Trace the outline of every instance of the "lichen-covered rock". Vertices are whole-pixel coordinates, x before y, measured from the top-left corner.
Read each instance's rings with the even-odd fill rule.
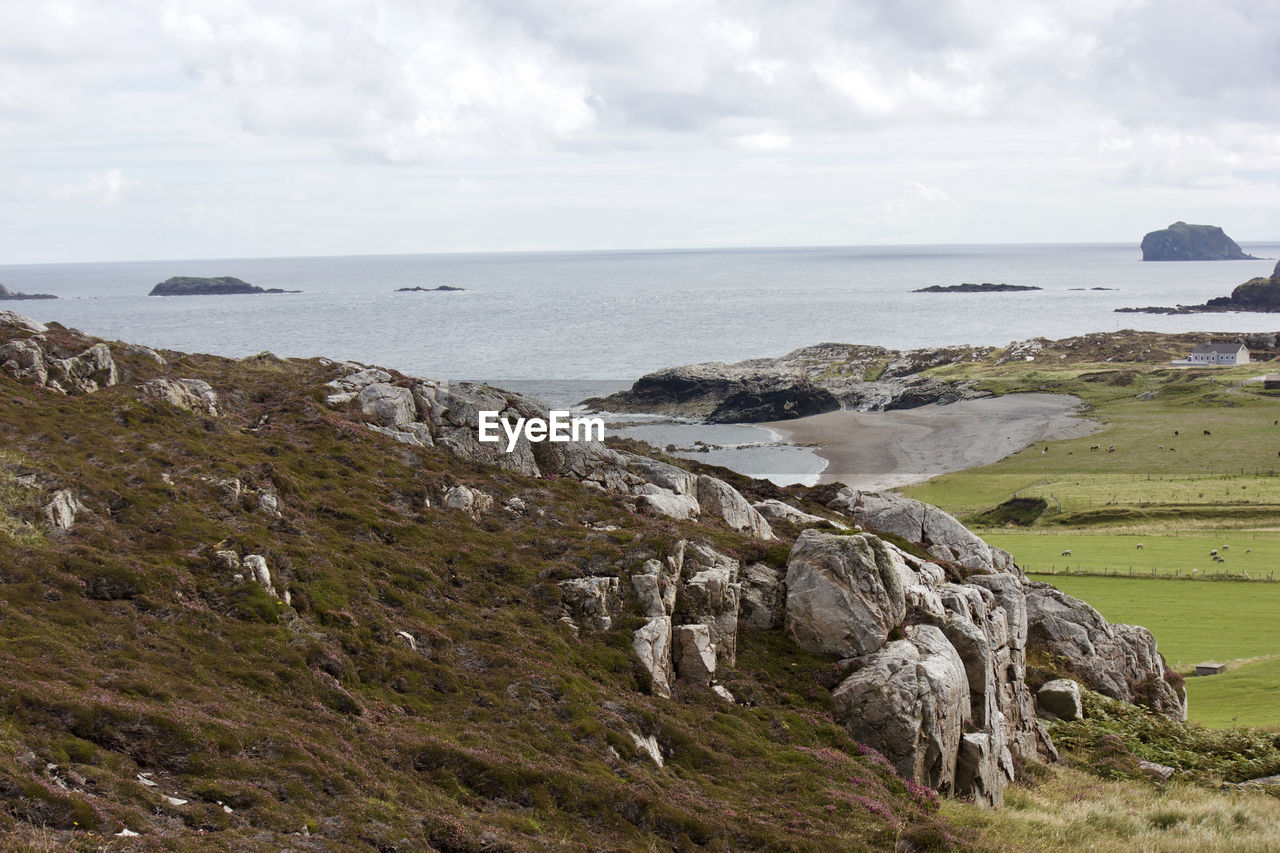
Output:
[[[785,570],[758,563],[743,567],[740,576],[741,590],[739,604],[739,623],[755,628],[768,630],[782,627],[786,600]]]
[[[884,644],[892,630],[901,625],[906,614],[906,590],[915,580],[898,553],[877,537],[865,534],[845,535],[826,533],[810,529],[800,535],[790,553],[786,577],[786,631],[802,648],[815,653],[851,657],[873,653]]]
[[[37,334],[48,332],[48,326],[25,316],[9,310],[0,310],[0,327],[6,327]]]
[[[660,616],[649,620],[646,624],[634,632],[632,646],[643,669],[649,675],[652,694],[670,699],[671,693],[670,685],[673,677],[671,650],[672,623],[670,617]]]
[[[71,490],[64,489],[54,493],[51,500],[44,508],[45,521],[52,530],[63,532],[71,530],[75,523],[78,515],[85,510],[83,506]]]
[[[1037,692],[1036,696],[1038,707],[1051,719],[1059,719],[1068,721],[1082,719],[1083,709],[1079,684],[1068,679],[1056,679],[1045,683]]]
[[[1003,793],[1006,783],[995,751],[992,747],[991,736],[985,733],[969,733],[963,735],[959,747],[956,766],[955,795],[970,798],[977,804],[998,808],[1002,806],[1004,801]]]
[[[673,614],[678,584],[678,574],[671,566],[654,559],[645,561],[643,571],[632,574],[631,581],[643,614],[648,617],[669,616]]]
[[[370,385],[377,383],[389,383],[392,379],[391,374],[378,368],[360,369],[326,383],[326,387],[338,393],[357,393]]]
[[[44,386],[49,378],[43,349],[36,340],[12,340],[0,347],[0,367],[16,379],[32,381],[36,386]]]
[[[1066,667],[1088,687],[1113,698],[1146,706],[1173,719],[1186,720],[1185,695],[1180,693],[1165,679],[1166,669],[1155,640],[1147,629],[1137,626],[1109,623],[1091,606],[1045,583],[1028,582],[1026,598],[1029,629],[1028,647],[1064,660]]]
[[[962,661],[940,630],[927,624],[907,628],[907,639],[893,641],[858,662],[860,668],[841,683],[832,694],[836,717],[856,740],[880,750],[903,777],[913,779],[948,794],[954,790],[957,754],[969,705],[968,688]]]
[[[686,543],[680,552],[681,558],[679,569],[683,581],[677,597],[675,611],[683,623],[701,623],[708,627],[711,639],[716,648],[718,661],[731,668],[736,662],[738,612],[741,587],[738,581],[739,565],[737,561],[700,544]]]
[[[935,558],[957,563],[969,569],[986,572],[1016,570],[1009,553],[988,545],[952,516],[935,507],[897,495],[842,489],[830,504],[848,513],[861,525],[871,530],[891,533],[914,543],[920,543]]]
[[[650,486],[650,491],[643,492],[637,496],[637,507],[652,515],[664,516],[680,520],[686,520],[698,517],[701,508],[696,497],[689,494],[678,494],[656,486]]]
[[[139,387],[144,396],[166,403],[182,410],[201,412],[211,417],[219,417],[218,396],[211,386],[202,380],[192,379],[171,379],[159,378],[147,382]]]
[[[845,526],[819,516],[804,512],[790,505],[775,499],[769,499],[751,504],[766,519],[780,519],[799,525],[824,523],[841,528]]]
[[[677,625],[673,629],[673,656],[677,674],[687,682],[709,686],[716,670],[717,652],[708,626],[704,624]]]
[[[276,594],[269,569],[264,557],[256,554],[250,554],[243,557],[242,566],[261,587],[274,595]]]
[[[379,426],[403,428],[414,422],[416,415],[413,396],[409,389],[382,382],[369,385],[359,392],[356,399],[365,415],[374,419]]]
[[[66,392],[94,393],[100,389],[117,384],[119,376],[117,368],[108,345],[98,342],[76,357],[47,360],[48,376],[46,383],[49,387]]]
[[[698,502],[706,515],[723,518],[730,528],[763,540],[769,540],[775,538],[767,522],[736,489],[719,479],[702,474],[697,481],[697,494]]]
[[[458,485],[450,488],[444,494],[443,502],[445,507],[460,510],[473,519],[477,519],[492,510],[494,505],[494,500],[492,496],[480,490],[463,485]]]
[[[560,581],[561,603],[569,610],[569,614],[581,628],[596,631],[606,631],[611,628],[613,617],[620,611],[619,582],[618,577],[589,577]]]

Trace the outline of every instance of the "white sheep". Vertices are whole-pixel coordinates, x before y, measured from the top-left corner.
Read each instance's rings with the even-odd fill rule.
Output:
[[[1071,556],[1071,552],[1072,553],[1070,549],[1067,549],[1062,552],[1061,556]]]

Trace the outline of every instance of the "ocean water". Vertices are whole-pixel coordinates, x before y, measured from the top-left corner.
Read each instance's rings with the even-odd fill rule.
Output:
[[[157,347],[241,357],[268,350],[285,357],[325,356],[390,367],[415,376],[489,381],[563,406],[624,387],[644,373],[670,365],[776,356],[802,346],[827,341],[881,345],[897,349],[954,344],[997,345],[1037,336],[1053,338],[1120,329],[1278,331],[1280,317],[1262,314],[1151,315],[1114,313],[1114,307],[1200,303],[1254,276],[1271,274],[1275,261],[1143,263],[1136,244],[865,247],[319,257],[0,266],[0,281],[14,291],[55,293],[57,301],[3,303],[3,307],[99,336]],[[768,431],[740,426],[732,436],[703,440],[723,450],[690,451],[696,457],[781,481],[810,481],[821,465],[811,454],[773,446]],[[154,284],[175,275],[235,276],[260,286],[303,291],[295,294],[159,298],[146,296]],[[984,281],[1039,286],[1043,291],[987,294],[915,294],[916,287]],[[1280,243],[1244,245],[1245,251],[1265,259],[1280,255]],[[464,293],[397,293],[397,287],[465,287]],[[680,435],[649,430],[654,443],[694,446]]]
[[[787,249],[324,257],[0,266],[0,281],[15,291],[56,293],[60,300],[5,305],[106,338],[237,357],[268,350],[282,356],[327,356],[389,366],[414,375],[454,379],[533,380],[568,396],[578,396],[581,381],[606,390],[660,367],[703,361],[726,361],[781,355],[800,346],[826,341],[875,344],[899,349],[948,344],[1000,344],[1035,336],[1057,337],[1117,329],[1275,331],[1280,317],[1252,314],[1167,316],[1112,313],[1115,307],[1202,302],[1253,276],[1270,274],[1275,261],[1143,263],[1136,245],[1018,245],[806,248]],[[235,276],[260,286],[302,290],[298,294],[159,298],[146,295],[154,284],[174,275]],[[914,294],[915,287],[965,282],[996,282],[1040,286],[1041,292],[993,294]],[[396,293],[398,287],[467,287],[466,293]],[[1280,244],[1254,244],[1244,249],[1263,258],[1280,254]]]

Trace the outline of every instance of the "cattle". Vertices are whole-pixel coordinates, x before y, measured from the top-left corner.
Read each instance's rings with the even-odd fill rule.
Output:
[[[1208,430],[1203,430],[1203,435],[1206,436],[1210,436],[1211,432]]]
[[[1100,450],[1100,445],[1096,444],[1092,444],[1089,449],[1092,451],[1096,451]]]

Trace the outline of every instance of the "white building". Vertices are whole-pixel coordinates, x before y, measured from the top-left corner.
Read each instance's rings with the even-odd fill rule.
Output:
[[[1250,362],[1250,352],[1243,343],[1198,343],[1186,360],[1174,361],[1178,364],[1204,365],[1208,366],[1245,364]]]

